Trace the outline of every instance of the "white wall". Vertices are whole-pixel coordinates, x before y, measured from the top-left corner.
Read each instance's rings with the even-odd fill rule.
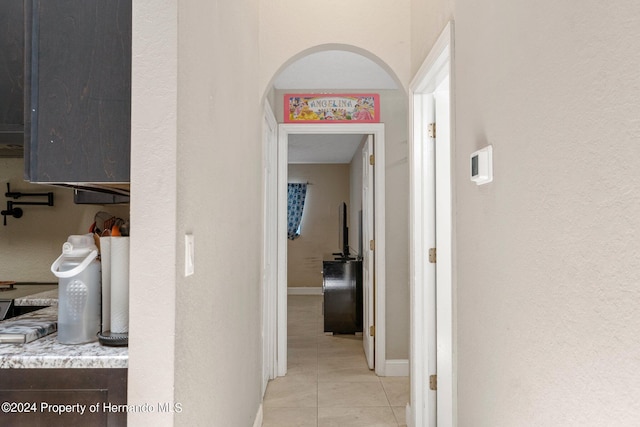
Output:
[[[275,2],[260,1],[260,94],[267,93],[275,76],[293,60],[317,50],[321,46],[331,46],[336,49],[348,47],[377,61],[386,69],[392,72],[403,86],[407,88],[410,77],[410,0],[351,0],[346,2],[341,0],[329,0],[318,2],[305,2],[288,0]]]
[[[322,287],[323,283],[322,270],[323,266],[322,261],[326,259],[332,259],[332,253],[340,252],[342,248],[339,238],[339,219],[338,212],[339,203],[347,202],[349,213],[351,208],[350,199],[349,164],[288,164],[288,182],[309,182],[301,226],[301,234],[296,240],[287,240],[287,287]]]
[[[11,191],[29,193],[54,193],[54,206],[19,206],[23,211],[23,216],[18,219],[8,216],[6,226],[0,225],[0,279],[22,282],[57,282],[57,278],[50,271],[51,264],[61,253],[62,245],[71,234],[87,234],[96,214],[100,211],[106,211],[125,219],[129,217],[128,205],[77,205],[73,203],[73,189],[37,184],[31,184],[23,180],[24,162],[22,158],[0,158],[0,182],[2,198],[0,198],[0,210],[6,210],[6,200],[12,200],[18,202],[46,202],[46,198],[34,198],[26,197],[16,200],[4,197],[7,182],[11,184]],[[4,218],[0,216],[0,222]]]
[[[638,313],[640,266],[638,236],[640,164],[640,72],[640,3],[621,0],[605,4],[591,0],[583,2],[518,2],[499,0],[489,4],[466,0],[455,0],[455,14],[455,212],[456,311],[458,354],[458,417],[460,426],[633,426],[640,417],[640,357],[640,317]],[[469,153],[490,143],[494,150],[494,182],[480,188],[468,180]],[[449,14],[450,3],[442,1],[436,14],[426,21],[439,24],[437,17]],[[414,1],[415,11],[425,11],[424,2]]]
[[[258,89],[258,1],[215,2],[189,1],[140,1],[134,2],[132,134],[132,223],[137,223],[142,233],[131,241],[131,294],[129,404],[173,402],[183,404],[181,413],[129,414],[129,423],[138,426],[181,425],[252,426],[261,398],[260,302],[261,180],[260,95]],[[192,233],[195,238],[195,275],[184,278],[184,233]]]
[[[408,359],[409,345],[409,233],[408,227],[409,207],[409,175],[407,133],[407,97],[397,92],[390,96],[385,96],[386,108],[383,104],[382,120],[385,124],[385,186],[386,292],[386,359]]]
[[[410,25],[411,33],[411,63],[410,67],[411,73],[411,79],[415,75],[440,34],[448,22],[453,19],[454,0],[410,0],[411,6],[411,21]]]
[[[195,276],[182,278],[184,260],[179,256],[176,296],[176,398],[190,407],[176,417],[176,425],[251,426],[261,401],[261,305],[260,300],[262,235],[262,143],[260,97],[258,89],[258,1],[223,2],[180,1],[178,35],[178,158],[177,238],[181,249],[184,233],[194,233],[196,255]]]
[[[128,404],[143,404],[172,403],[176,401],[174,381],[177,361],[175,340],[176,324],[177,233],[176,229],[177,169],[177,1],[135,0],[133,4],[132,73],[131,222],[136,231],[130,237],[130,290]],[[142,413],[128,413],[128,425],[157,427],[174,425],[174,414],[166,412]],[[198,412],[184,401],[185,411]]]

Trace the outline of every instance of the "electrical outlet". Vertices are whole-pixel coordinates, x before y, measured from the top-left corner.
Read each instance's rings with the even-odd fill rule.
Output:
[[[195,253],[194,238],[193,234],[185,234],[185,277],[189,276],[194,274],[195,264]]]

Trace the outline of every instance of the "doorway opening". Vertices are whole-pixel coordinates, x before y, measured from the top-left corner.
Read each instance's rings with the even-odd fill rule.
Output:
[[[277,238],[274,246],[277,254],[276,282],[274,292],[276,296],[275,307],[271,306],[265,310],[276,313],[277,321],[274,330],[265,340],[275,342],[276,376],[284,376],[287,371],[287,295],[288,291],[287,270],[287,244],[286,229],[288,161],[289,135],[329,135],[333,134],[366,135],[373,135],[373,143],[376,154],[376,160],[374,165],[375,195],[374,209],[376,214],[373,218],[375,247],[373,254],[375,261],[375,272],[376,282],[374,315],[371,320],[375,325],[375,350],[374,363],[376,375],[384,376],[385,356],[385,278],[384,205],[385,201],[384,192],[384,124],[375,124],[335,124],[331,125],[299,124],[280,124],[278,128],[277,153],[277,185],[274,193],[273,188],[267,195],[267,200],[275,198],[277,202]]]
[[[386,63],[371,53],[357,47],[332,44],[312,47],[295,55],[275,73],[269,91],[264,94],[264,107],[275,106],[279,118],[281,111],[287,114],[280,102],[282,96],[296,91],[300,93],[374,91],[384,97],[382,112],[387,119],[387,140],[385,145],[385,125],[378,123],[304,123],[290,123],[278,125],[275,137],[265,143],[264,153],[271,182],[265,184],[265,265],[263,269],[263,344],[270,354],[265,354],[265,379],[275,379],[289,373],[293,376],[300,374],[301,364],[295,352],[302,344],[291,339],[294,352],[287,361],[288,342],[287,313],[288,305],[286,215],[286,198],[288,158],[288,140],[290,136],[309,135],[326,133],[372,135],[375,154],[375,206],[370,210],[375,212],[375,257],[376,295],[372,317],[375,321],[375,341],[371,352],[373,372],[366,368],[366,372],[377,377],[394,376],[407,377],[409,372],[408,350],[409,344],[409,303],[408,284],[408,195],[405,189],[408,184],[407,129],[405,125],[407,112],[407,94],[396,75]],[[404,383],[403,402],[393,406],[403,407],[408,400],[408,381]],[[269,383],[270,389],[288,379],[282,378]],[[394,190],[385,198],[385,185]],[[394,209],[384,212],[385,200]],[[361,66],[368,72],[355,72]],[[365,325],[362,336],[370,330]],[[275,264],[268,265],[270,256]],[[392,310],[391,315],[387,316],[386,309]],[[389,157],[385,166],[385,153]],[[308,189],[313,193],[313,183]],[[292,296],[292,304],[298,296]],[[318,372],[326,366],[318,366]],[[269,235],[277,237],[270,241]],[[391,292],[386,293],[386,284]],[[385,239],[385,228],[389,236]]]
[[[288,173],[287,182],[289,199],[298,190],[305,193],[302,219],[298,226],[299,236],[292,233],[296,226],[289,217],[287,248],[287,378],[301,378],[310,371],[316,371],[318,382],[334,381],[341,377],[368,381],[375,374],[368,369],[373,367],[373,340],[362,333],[362,272],[363,258],[370,259],[370,250],[363,251],[362,237],[363,171],[373,168],[369,164],[364,168],[364,154],[369,136],[361,134],[290,134],[288,145]],[[370,358],[363,351],[363,342],[371,345]]]

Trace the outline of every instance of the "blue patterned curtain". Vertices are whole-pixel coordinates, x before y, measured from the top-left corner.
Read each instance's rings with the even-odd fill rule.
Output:
[[[288,183],[288,222],[287,235],[288,239],[293,240],[300,236],[300,224],[302,217],[305,200],[307,189],[307,183]]]

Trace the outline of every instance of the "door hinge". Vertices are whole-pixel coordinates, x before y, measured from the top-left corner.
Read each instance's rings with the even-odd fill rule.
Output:
[[[428,134],[429,138],[436,138],[436,123],[429,123],[428,126]]]
[[[371,325],[369,328],[369,334],[371,337],[375,337],[375,325]]]
[[[436,391],[437,389],[437,375],[430,375],[429,378],[429,386],[430,390]]]
[[[431,248],[429,249],[428,258],[430,263],[436,263],[437,261],[437,253],[436,248]]]
[[[370,165],[374,165],[375,161],[374,155],[372,153],[369,157],[369,161]]]
[[[370,240],[370,245],[369,243],[370,250],[373,250],[371,251],[375,250],[375,242],[374,240]]]

